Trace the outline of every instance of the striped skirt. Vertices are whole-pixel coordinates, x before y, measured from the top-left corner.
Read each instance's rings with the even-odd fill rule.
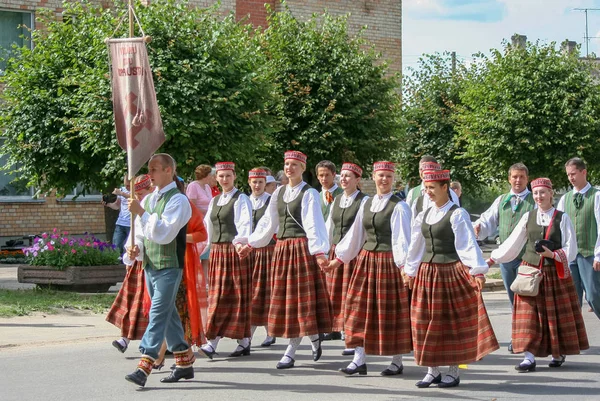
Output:
[[[578,354],[589,347],[586,331],[573,281],[571,277],[560,279],[557,274],[555,265],[542,267],[543,275],[538,295],[534,297],[520,296],[515,294],[512,328],[513,351],[517,353],[528,351],[538,357],[569,355]]]
[[[219,336],[239,339],[250,337],[251,285],[251,271],[248,258],[241,260],[231,243],[213,243],[210,250],[209,269],[209,299],[206,338],[213,339]]]
[[[340,332],[344,331],[345,310],[345,305],[348,288],[353,269],[355,264],[354,259],[352,261],[331,272],[326,274],[326,283],[333,311],[332,331],[336,332]],[[335,244],[330,251],[330,259],[335,259]]]
[[[293,338],[330,332],[332,311],[325,283],[324,273],[318,267],[315,256],[310,255],[307,238],[291,238],[277,241],[274,251],[271,272],[271,300],[268,319],[268,335],[276,337]]]
[[[142,262],[136,261],[133,266],[128,268],[121,288],[118,293],[106,317],[106,321],[121,329],[121,336],[133,340],[140,340],[142,337],[148,325],[148,317],[143,314],[143,302],[145,290],[145,276]]]
[[[480,292],[476,290],[476,285],[466,266],[459,261],[448,264],[437,264],[421,263],[418,273],[414,282],[411,307],[411,320],[415,361],[418,365],[435,367],[439,366],[465,364],[479,360],[499,347]]]
[[[408,287],[404,286],[400,269],[394,264],[392,252],[377,252],[362,250],[358,256],[349,282],[345,306],[345,326],[346,348],[364,347],[367,354],[378,355],[394,355],[408,353],[412,350],[410,322],[409,297]]]
[[[270,302],[271,285],[270,278],[270,269],[275,245],[268,245],[268,246],[254,250],[252,255],[250,255],[250,260],[253,260],[252,279],[251,308],[251,325],[258,326],[266,326],[268,322],[268,317]]]

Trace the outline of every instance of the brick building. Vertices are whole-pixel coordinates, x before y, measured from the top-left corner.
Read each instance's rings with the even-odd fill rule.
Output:
[[[0,172],[0,245],[4,245],[4,241],[57,228],[75,234],[89,232],[101,235],[105,233],[105,212],[100,203],[101,198],[99,194],[75,198],[68,196],[61,200],[51,195],[33,199],[34,189],[23,186],[14,181],[15,176]],[[391,71],[400,73],[402,68],[401,49],[401,0],[287,0],[288,8],[299,18],[308,17],[315,13],[320,13],[326,9],[333,14],[350,14],[349,25],[351,32],[356,32],[364,26],[369,26],[364,36],[375,45],[389,63]],[[59,17],[62,12],[62,0],[0,0],[0,51],[10,49],[12,44],[27,45],[20,36],[26,31],[17,28],[18,25],[34,26],[35,13],[38,8],[50,8]],[[221,9],[224,13],[235,12],[237,19],[246,19],[256,26],[266,26],[266,11],[264,5],[269,3],[273,10],[278,11],[282,7],[279,0],[221,0]],[[190,0],[191,4],[200,7],[212,6],[216,0]],[[109,7],[113,1],[97,0],[92,2]],[[6,157],[0,154],[0,164],[6,163]],[[4,66],[0,61],[0,73]]]

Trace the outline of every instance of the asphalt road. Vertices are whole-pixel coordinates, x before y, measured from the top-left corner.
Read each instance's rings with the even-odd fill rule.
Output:
[[[184,399],[203,400],[391,400],[403,399],[518,400],[600,400],[600,385],[598,371],[600,367],[600,321],[585,308],[584,315],[591,347],[581,355],[568,357],[564,366],[558,369],[548,368],[548,358],[539,359],[537,372],[519,374],[513,368],[522,358],[509,354],[506,348],[510,335],[510,308],[504,292],[490,292],[484,294],[492,323],[502,348],[481,361],[461,370],[461,385],[452,389],[417,389],[414,384],[424,376],[425,368],[416,366],[411,355],[404,357],[405,370],[402,376],[380,377],[379,373],[390,361],[389,357],[367,356],[369,375],[346,377],[336,371],[351,360],[341,355],[343,341],[324,342],[323,358],[317,362],[312,361],[309,340],[305,339],[297,355],[295,368],[283,371],[274,368],[285,349],[285,340],[281,339],[269,349],[254,347],[250,356],[235,358],[225,357],[236,347],[234,341],[225,339],[219,345],[220,356],[211,361],[200,357],[195,361],[195,379],[172,384],[164,384],[158,381],[169,373],[165,369],[153,372],[143,390],[124,380],[124,376],[134,370],[138,360],[137,341],[123,355],[111,347],[111,341],[118,336],[118,330],[104,321],[104,316],[82,314],[38,316],[0,319],[0,401],[23,400],[180,400]],[[264,337],[264,329],[258,328],[255,341],[258,346]]]

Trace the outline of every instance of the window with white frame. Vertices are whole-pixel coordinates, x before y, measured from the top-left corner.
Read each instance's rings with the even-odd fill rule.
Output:
[[[34,22],[34,16],[32,12],[0,9],[0,73],[6,68],[6,60],[10,57],[13,52],[13,45],[17,45],[18,47],[31,46],[29,35],[28,28],[33,28]]]

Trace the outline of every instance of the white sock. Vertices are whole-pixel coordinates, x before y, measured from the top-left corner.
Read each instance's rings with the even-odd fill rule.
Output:
[[[319,339],[320,338],[318,334],[314,335],[308,336],[311,341],[312,350],[315,351],[318,349],[320,344]]]
[[[556,359],[553,355],[552,357],[552,361],[562,361],[563,357],[562,355],[560,356],[557,358]]]
[[[274,337],[268,335],[266,336],[264,341],[273,341]]]
[[[529,361],[531,363],[535,362],[535,356],[531,353],[527,351],[525,351],[524,354],[524,358],[523,362]]]
[[[430,383],[431,382],[440,374],[438,367],[428,367],[428,371],[424,378],[421,380],[424,382]]]
[[[398,371],[402,366],[402,354],[398,354],[393,356],[392,361],[388,367],[387,369],[388,369],[394,372]]]
[[[251,328],[251,334],[250,339],[252,339],[254,335],[255,331],[257,327],[258,326],[252,325]]]
[[[291,362],[291,359],[295,357],[295,354],[297,349],[301,342],[303,337],[299,337],[295,338],[291,338],[289,341],[289,344],[286,350],[284,355],[280,361],[282,363],[287,363]]]
[[[341,340],[345,340],[345,333],[343,329],[341,332]]]
[[[251,338],[247,337],[241,340],[237,340],[238,344],[238,348],[242,347],[243,348],[247,348],[250,344],[250,339]]]
[[[442,380],[442,382],[447,383],[449,383],[453,381],[457,378],[459,377],[459,370],[458,365],[451,365],[447,374]]]
[[[121,338],[116,341],[119,342],[121,346],[126,347],[127,347],[130,341],[130,340],[124,337]]]
[[[356,347],[355,349],[355,353],[352,361],[351,364],[354,363],[357,367],[362,365],[365,364],[365,354],[364,347]],[[349,368],[353,368],[349,365],[348,366]]]
[[[218,344],[221,338],[222,337],[216,337],[215,339],[209,340],[208,339],[207,344],[206,344],[201,347],[206,349],[207,346],[210,346],[212,349],[209,351],[216,351],[217,349]]]

